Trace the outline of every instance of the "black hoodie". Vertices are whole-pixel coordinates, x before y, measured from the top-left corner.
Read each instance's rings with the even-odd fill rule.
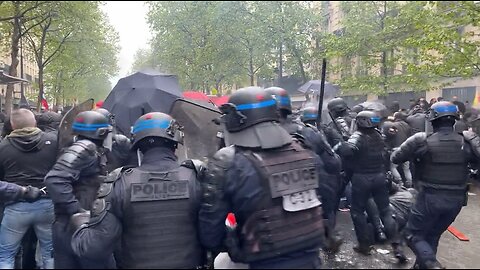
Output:
[[[30,185],[39,188],[44,187],[43,180],[46,175],[56,162],[57,152],[57,138],[55,134],[51,133],[47,133],[37,132],[26,133],[22,135],[13,136],[11,135],[4,139],[0,144],[0,180],[9,182],[24,186]]]

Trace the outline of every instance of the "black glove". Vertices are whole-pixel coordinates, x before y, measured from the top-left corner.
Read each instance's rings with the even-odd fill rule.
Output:
[[[31,186],[26,186],[28,187],[23,187],[23,191],[21,197],[21,199],[23,199],[28,202],[34,202],[40,198],[42,192],[41,191],[41,190],[35,187]]]
[[[83,209],[81,211],[75,214],[70,217],[70,226],[72,227],[73,231],[75,231],[83,225],[88,223],[90,220],[90,211],[87,211]]]

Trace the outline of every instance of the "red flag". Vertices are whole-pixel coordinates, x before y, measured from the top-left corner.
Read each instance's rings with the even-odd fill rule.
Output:
[[[49,110],[49,106],[44,94],[43,92],[42,94],[42,98],[41,102],[42,106],[45,110]]]

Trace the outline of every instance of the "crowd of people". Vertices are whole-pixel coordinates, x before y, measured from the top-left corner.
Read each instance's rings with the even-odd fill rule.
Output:
[[[439,238],[466,204],[469,169],[474,169],[480,156],[479,119],[474,112],[449,101],[420,99],[406,112],[394,104],[388,114],[360,106],[349,108],[344,100],[338,97],[329,101],[327,107],[332,120],[327,124],[317,124],[318,109],[315,105],[303,108],[296,116],[288,92],[281,88],[248,87],[234,92],[227,103],[219,107],[219,149],[206,163],[199,160],[179,161],[175,153],[184,136],[181,125],[167,113],[148,112],[135,122],[131,134],[116,134],[114,115],[102,108],[80,112],[71,126],[74,137],[71,144],[63,148],[58,145],[58,126],[63,116],[50,111],[37,115],[27,109],[15,109],[5,122],[0,145],[0,198],[4,207],[0,230],[0,268],[26,267],[23,257],[35,257],[36,267],[43,269],[128,268],[212,268],[215,256],[227,251],[232,261],[247,264],[251,268],[321,268],[320,250],[337,254],[343,242],[342,233],[336,229],[336,217],[343,197],[347,198],[357,240],[354,250],[361,256],[369,256],[375,243],[389,242],[399,264],[408,262],[403,247],[408,246],[416,254],[415,269],[442,269],[436,257]],[[228,215],[234,215],[236,222],[226,222]],[[27,252],[37,245],[37,256]]]

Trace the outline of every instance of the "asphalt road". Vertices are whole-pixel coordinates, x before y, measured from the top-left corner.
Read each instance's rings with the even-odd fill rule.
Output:
[[[469,241],[461,241],[447,231],[442,236],[438,251],[438,259],[442,265],[449,269],[475,269],[480,267],[480,212],[480,189],[477,184],[471,191],[468,205],[464,207],[454,223],[452,225],[469,239]],[[407,246],[405,252],[410,261],[403,265],[398,264],[396,260],[393,256],[391,247],[387,244],[383,245],[375,245],[375,250],[371,256],[363,256],[353,251],[353,247],[356,243],[356,239],[349,212],[339,212],[337,224],[338,228],[345,240],[339,252],[335,255],[329,255],[320,250],[320,255],[323,261],[323,268],[328,269],[352,269],[356,268],[373,269],[406,269],[411,268],[416,258]],[[249,268],[245,265],[231,262],[227,254],[220,254],[215,261],[215,267],[220,269],[224,268],[235,269],[244,269]]]

